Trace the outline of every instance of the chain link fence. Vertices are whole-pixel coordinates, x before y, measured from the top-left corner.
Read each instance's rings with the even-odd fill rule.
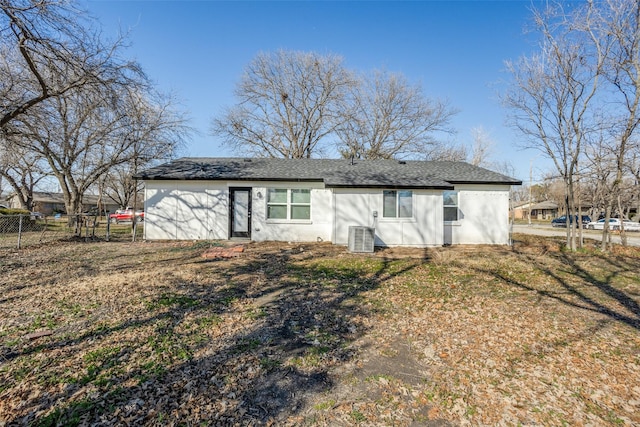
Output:
[[[116,224],[110,223],[106,217],[87,215],[45,217],[41,215],[0,215],[0,249],[20,248],[58,241],[132,241],[134,235],[132,222]],[[135,222],[135,240],[142,240],[143,222]]]

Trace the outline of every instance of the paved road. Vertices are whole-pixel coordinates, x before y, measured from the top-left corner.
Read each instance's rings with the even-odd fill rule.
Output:
[[[555,228],[550,225],[538,225],[540,224],[525,225],[515,224],[513,228],[513,233],[519,233],[546,236],[566,236],[566,230],[563,228]],[[640,233],[634,232],[629,232],[627,235],[627,241],[630,246],[640,246]],[[600,241],[601,241],[602,235],[602,231],[583,230],[583,237]],[[621,241],[619,234],[611,233],[611,241],[620,245]]]

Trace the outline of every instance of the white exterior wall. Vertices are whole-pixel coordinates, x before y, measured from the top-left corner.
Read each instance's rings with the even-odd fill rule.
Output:
[[[334,189],[334,206],[335,218],[333,243],[347,246],[349,226],[363,226],[374,227],[376,237],[375,246],[437,246],[443,244],[443,201],[441,192],[432,190],[413,190],[413,218],[383,218],[383,189]],[[377,217],[373,216],[377,211]]]
[[[146,181],[145,192],[145,213],[144,238],[151,240],[175,239],[182,240],[228,239],[228,186],[224,183],[212,181]]]
[[[450,244],[509,244],[509,186],[501,185],[456,185],[455,189],[458,193],[459,221],[445,224],[445,243]]]
[[[443,196],[440,190],[413,190],[413,218],[383,219],[383,189],[324,189],[322,183],[183,181],[164,181],[146,181],[145,198],[145,240],[212,240],[229,238],[229,187],[252,187],[251,239],[257,241],[331,241],[336,244],[347,245],[349,225],[376,227],[376,246],[439,246],[443,244],[509,244],[509,185],[458,185],[459,220],[453,223],[443,223]],[[267,220],[267,188],[311,188],[311,219],[306,221]],[[378,214],[377,219],[372,215],[375,210]]]
[[[285,241],[300,242],[331,241],[332,223],[333,223],[331,190],[323,188],[323,183],[309,183],[260,182],[245,186],[253,188],[252,201],[252,215],[251,222],[252,226],[251,239],[255,241]],[[267,219],[267,203],[266,196],[268,188],[295,189],[310,189],[311,205],[311,220],[279,220]]]
[[[332,204],[331,191],[323,188],[321,183],[242,182],[238,181],[221,182],[215,181],[146,181],[145,196],[145,218],[144,239],[155,240],[175,239],[180,240],[212,240],[229,238],[229,187],[247,187],[252,189],[251,239],[257,241],[273,240],[286,241],[331,241],[332,225]],[[266,200],[267,188],[296,188],[311,189],[311,219],[306,221],[266,220],[267,201]]]

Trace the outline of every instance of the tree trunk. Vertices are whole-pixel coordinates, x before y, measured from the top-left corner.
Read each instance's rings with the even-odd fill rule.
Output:
[[[620,231],[619,229],[621,241],[622,246],[626,247],[628,244],[626,232],[624,228],[624,216],[622,212],[622,206],[621,197],[618,193],[617,201],[620,223]]]
[[[570,174],[565,181],[565,190],[566,194],[565,199],[565,204],[567,212],[567,219],[566,223],[567,237],[566,243],[568,248],[572,251],[576,250],[576,221],[574,217],[575,213],[574,186],[573,181]]]
[[[601,250],[606,252],[609,248],[609,221],[611,217],[611,203],[607,203],[605,210],[605,215],[603,229],[602,239],[601,246]]]

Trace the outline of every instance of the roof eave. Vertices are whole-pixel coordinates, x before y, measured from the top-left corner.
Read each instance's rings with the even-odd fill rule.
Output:
[[[134,175],[132,178],[147,181],[240,181],[275,182],[323,182],[323,179],[319,178],[284,178],[262,177],[183,177],[153,176],[141,175]]]
[[[389,189],[405,189],[410,190],[414,189],[419,190],[452,190],[454,189],[453,185],[392,185],[378,184],[374,185],[356,184],[325,184],[326,188],[366,188]]]
[[[448,180],[452,184],[456,184],[460,185],[464,184],[487,185],[522,185],[522,181],[494,181],[488,180],[490,181],[468,180]]]

